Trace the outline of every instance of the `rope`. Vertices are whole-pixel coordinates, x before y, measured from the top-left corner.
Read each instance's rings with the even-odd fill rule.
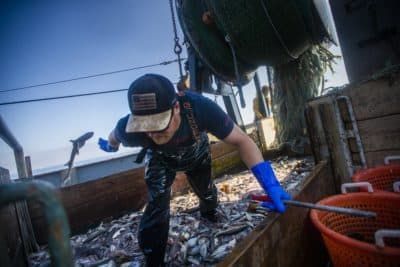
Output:
[[[237,61],[236,56],[236,54],[230,38],[229,35],[225,35],[225,40],[228,44],[231,50],[232,55],[233,59],[235,74],[237,82],[238,92],[240,97],[241,107],[244,108],[246,106],[242,90],[242,88],[239,73]]]
[[[176,24],[175,20],[175,16],[173,6],[172,0],[169,0],[170,9],[172,18],[173,29],[174,33],[174,40],[175,44],[174,48],[174,52],[177,56],[179,64],[179,69],[180,77],[182,78],[183,76],[181,60],[180,55],[182,51],[182,48],[179,43],[179,39],[178,37]]]
[[[87,96],[103,94],[110,93],[125,91],[128,91],[128,89],[115,89],[117,90],[113,90],[98,92],[88,93],[73,95],[69,95],[53,97],[49,97],[37,99],[32,99],[17,101],[8,102],[4,102],[0,103],[0,106],[4,105],[8,105],[17,104],[34,102],[43,101],[53,100],[60,99],[70,98]]]
[[[146,68],[171,64],[179,60],[167,60],[169,61],[164,61],[159,63],[146,65],[135,67],[124,69],[108,72],[103,73],[84,76],[77,77],[58,81],[49,82],[31,85],[20,87],[9,89],[0,90],[0,93],[25,89],[39,87],[57,84],[80,80],[83,79],[95,78],[96,77],[103,76],[120,73],[135,70],[142,69]]]

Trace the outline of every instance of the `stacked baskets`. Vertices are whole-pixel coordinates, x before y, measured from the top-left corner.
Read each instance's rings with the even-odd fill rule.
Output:
[[[371,183],[375,191],[379,191],[400,192],[400,164],[389,164],[390,159],[397,159],[400,157],[395,156],[385,157],[385,165],[374,168],[367,169],[360,171],[353,175],[352,180],[354,182],[361,182],[365,181]]]
[[[358,181],[355,183],[342,185],[342,194],[329,197],[318,202],[318,204],[350,208],[371,211],[376,213],[377,217],[357,217],[338,213],[315,210],[310,211],[311,221],[321,233],[325,244],[328,250],[332,262],[335,267],[348,266],[384,266],[391,267],[396,266],[400,267],[400,193],[386,192],[395,190],[399,187],[395,180],[400,180],[400,165],[394,165],[390,165],[362,171],[353,176],[353,181]],[[355,186],[362,188],[369,188],[368,192],[347,193],[347,188]]]

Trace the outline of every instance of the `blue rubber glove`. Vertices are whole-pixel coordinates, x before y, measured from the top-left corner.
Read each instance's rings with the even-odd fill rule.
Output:
[[[118,147],[116,148],[110,145],[108,141],[102,138],[99,138],[98,143],[98,144],[100,148],[101,149],[106,152],[114,152],[118,151]]]
[[[286,210],[285,206],[281,200],[288,200],[292,198],[288,193],[283,190],[275,175],[273,170],[269,162],[267,161],[261,163],[257,164],[251,168],[251,170],[264,190],[272,200],[272,203],[266,202],[263,203],[262,206],[272,210],[275,210],[282,213]]]

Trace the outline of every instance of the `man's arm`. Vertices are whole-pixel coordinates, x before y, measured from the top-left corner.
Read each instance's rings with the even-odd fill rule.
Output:
[[[292,198],[289,194],[283,190],[273,171],[272,167],[268,161],[264,162],[262,154],[252,139],[245,134],[237,125],[234,125],[233,129],[227,137],[223,139],[223,141],[234,146],[238,149],[241,159],[252,172],[261,186],[272,200],[272,203],[267,202],[263,203],[263,206],[281,212],[285,212],[285,207],[283,203],[283,200]]]
[[[235,124],[231,132],[223,141],[234,146],[238,149],[240,156],[242,160],[249,169],[259,163],[264,162],[261,152],[257,146],[251,138],[245,133]]]
[[[116,137],[115,133],[115,129],[113,129],[109,135],[108,138],[109,145],[113,147],[118,149],[120,144],[120,142]]]
[[[118,151],[120,143],[120,142],[116,137],[115,132],[115,128],[109,135],[108,140],[102,139],[104,138],[99,138],[98,142],[99,148],[106,152],[114,152]]]

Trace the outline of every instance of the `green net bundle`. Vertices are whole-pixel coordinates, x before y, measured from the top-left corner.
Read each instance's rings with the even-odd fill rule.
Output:
[[[276,130],[276,140],[278,144],[293,144],[304,139],[306,132],[306,128],[304,114],[304,110],[307,100],[320,94],[320,90],[324,80],[324,74],[328,69],[333,72],[333,65],[338,57],[334,55],[322,45],[315,45],[304,53],[296,60],[287,63],[274,68],[274,79],[273,108],[274,118]]]

